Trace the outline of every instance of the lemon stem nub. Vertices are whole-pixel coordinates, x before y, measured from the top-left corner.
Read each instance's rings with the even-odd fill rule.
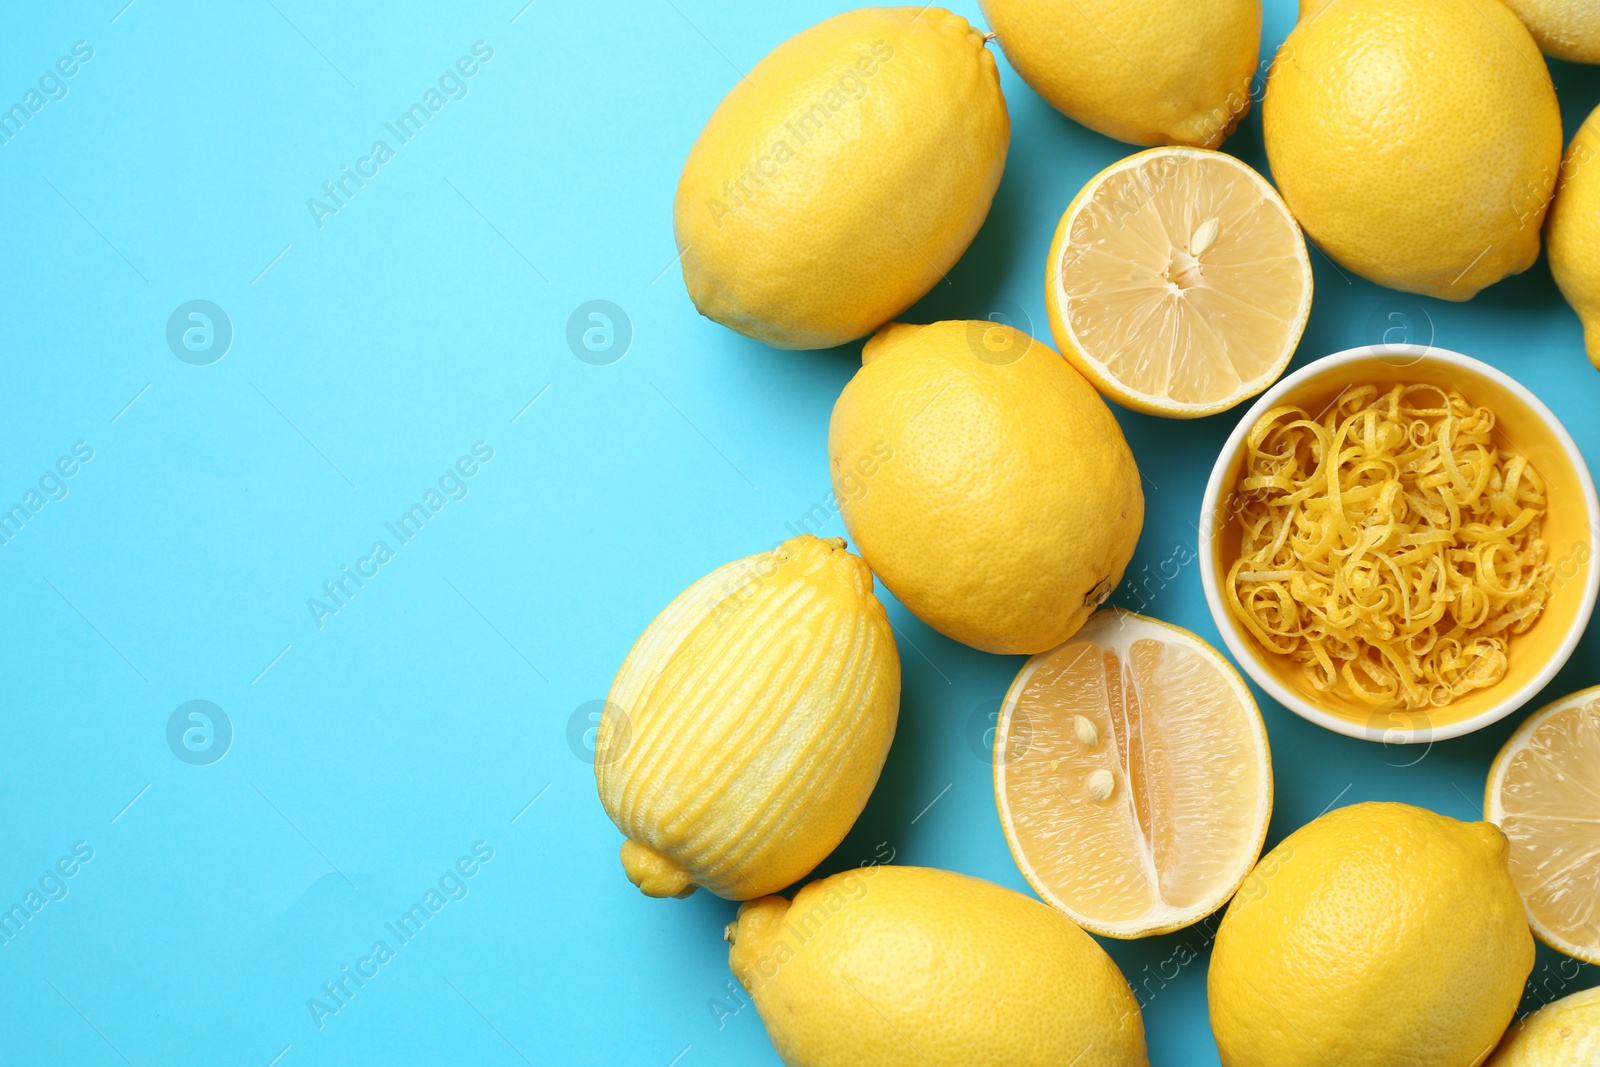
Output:
[[[696,887],[685,870],[672,860],[647,846],[630,839],[621,846],[620,858],[627,876],[645,895],[657,898],[673,897],[682,898],[692,894]]]

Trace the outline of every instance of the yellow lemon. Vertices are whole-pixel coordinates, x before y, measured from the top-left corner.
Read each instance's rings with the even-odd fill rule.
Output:
[[[1566,696],[1531,715],[1507,741],[1492,764],[1486,787],[1484,817],[1500,827],[1511,843],[1510,874],[1524,900],[1535,935],[1553,948],[1591,964],[1600,965],[1600,812],[1600,686]]]
[[[1059,222],[1046,268],[1046,301],[1053,337],[1071,363],[1115,401],[1148,414],[1186,418],[1218,413],[1267,388],[1283,371],[1293,354],[1309,316],[1313,284],[1311,266],[1300,229],[1274,188],[1250,167],[1231,156],[1203,149],[1158,147],[1126,158],[1098,173],[1075,197]]]
[[[1546,55],[1572,62],[1593,64],[1600,63],[1600,8],[1586,0],[1504,0],[1505,5],[1519,17]],[[1332,0],[1300,0],[1300,19],[1312,18],[1329,4]]]
[[[753,999],[780,1058],[793,1067],[1148,1067],[1139,1005],[1116,965],[1092,939],[1060,914],[1031,898],[983,880],[927,868],[882,866],[852,870],[809,884],[790,901],[772,897],[745,903],[727,933],[730,967]]]
[[[1586,119],[1568,147],[1547,224],[1547,238],[1551,273],[1565,297],[1583,321],[1587,351],[1592,363],[1600,368],[1600,108]]]
[[[1343,267],[1386,286],[1458,301],[1533,264],[1539,252],[1539,233],[1561,158],[1561,120],[1548,70],[1531,35],[1503,4],[1471,0],[1336,0],[1290,32],[1270,71],[1263,110],[1265,148],[1277,186],[1308,236]]]
[[[718,568],[677,596],[639,637],[613,682],[595,738],[595,769],[600,798],[608,815],[627,837],[620,854],[628,878],[649,896],[685,896],[701,885],[720,896],[740,900],[771,893],[801,878],[838,845],[858,817],[877,781],[894,733],[900,690],[900,664],[890,627],[867,567],[838,540],[806,535]]]
[[[1116,139],[1140,145],[1175,144],[1210,147],[1220,144],[1251,106],[1250,80],[1257,65],[1262,25],[1261,0],[1073,0],[980,0],[983,11],[1006,56],[1025,81],[1052,105],[1081,124]]]
[[[949,321],[926,325],[889,324],[864,346],[862,367],[844,389],[832,412],[828,447],[833,487],[848,531],[872,569],[900,602],[932,628],[986,652],[1031,654],[1053,647],[1072,635],[1118,584],[1141,532],[1144,504],[1137,467],[1114,416],[1088,382],[1052,349],[1017,330],[985,321]]]
[[[1590,988],[1547,1005],[1521,1021],[1508,1032],[1486,1067],[1593,1067],[1600,1062],[1600,988]]]
[[[1212,914],[1237,890],[1258,859],[1272,810],[1273,781],[1266,729],[1247,685],[1228,661],[1194,634],[1159,621],[1117,609],[1099,612],[1063,646],[1029,658],[1005,697],[994,737],[994,782],[1002,826],[1020,869],[1039,895],[1091,932],[1124,939],[1170,932]]]
[[[1009,140],[1009,123],[995,63],[980,32],[942,8],[865,8],[833,17],[785,41],[739,81],[710,118],[689,154],[679,183],[673,215],[686,287],[702,315],[778,348],[827,348],[865,335],[915,302],[947,273],[977,234],[1000,181]]]
[[[1571,62],[1591,64],[1600,63],[1600,6],[1586,0],[1503,0],[1506,4],[1523,22],[1532,34],[1545,54]]]
[[[1223,1067],[1471,1067],[1484,1061],[1512,1018],[1534,959],[1533,941],[1507,866],[1507,839],[1489,823],[1465,823],[1402,803],[1364,803],[1330,812],[1296,831],[1262,859],[1232,902],[1218,930],[1207,980],[1211,1020]]]

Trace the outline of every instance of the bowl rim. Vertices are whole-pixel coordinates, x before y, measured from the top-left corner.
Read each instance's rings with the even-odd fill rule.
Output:
[[[1493,366],[1457,352],[1432,345],[1374,344],[1339,351],[1319,358],[1286,375],[1255,399],[1231,432],[1214,463],[1202,497],[1198,545],[1203,591],[1215,625],[1241,669],[1275,700],[1304,719],[1340,734],[1364,740],[1406,744],[1450,739],[1479,730],[1513,713],[1538,695],[1568,661],[1588,626],[1600,588],[1600,504],[1593,478],[1579,448],[1562,423],[1530,389]],[[1224,491],[1221,481],[1248,433],[1260,416],[1308,379],[1335,367],[1395,356],[1412,358],[1413,365],[1428,359],[1492,381],[1517,398],[1549,427],[1574,469],[1585,497],[1589,520],[1589,566],[1579,609],[1560,645],[1534,676],[1514,693],[1476,715],[1442,726],[1376,728],[1356,723],[1323,710],[1279,682],[1262,665],[1233,622],[1221,597],[1213,556],[1213,520]]]

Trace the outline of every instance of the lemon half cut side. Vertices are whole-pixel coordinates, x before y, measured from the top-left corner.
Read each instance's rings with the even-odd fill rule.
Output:
[[[1174,626],[1119,609],[1101,611],[1061,647],[1029,658],[1002,704],[994,745],[994,780],[1001,822],[1019,868],[1041,897],[1094,934],[1133,939],[1183,928],[1216,911],[1235,893],[1259,858],[1271,813],[1273,784],[1266,728],[1250,691],[1231,664],[1196,635]]]
[[[1045,300],[1053,334],[1062,353],[1105,394],[1125,407],[1150,414],[1187,419],[1220,412],[1267,388],[1286,369],[1311,312],[1313,278],[1305,241],[1285,203],[1267,180],[1232,155],[1201,149],[1165,146],[1129,156],[1096,175],[1076,196],[1061,219],[1049,254]]]
[[[1534,933],[1549,946],[1584,962],[1600,965],[1600,809],[1600,687],[1592,687],[1560,699],[1531,715],[1506,742],[1491,767],[1485,794],[1484,817],[1499,826],[1511,843],[1509,865],[1512,879],[1523,898]]]

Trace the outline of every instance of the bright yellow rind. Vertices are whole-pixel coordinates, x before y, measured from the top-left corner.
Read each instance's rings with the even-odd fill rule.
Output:
[[[1105,937],[1134,938],[1172,932],[1212,914],[1233,896],[1261,853],[1272,811],[1273,779],[1266,727],[1248,687],[1228,660],[1186,629],[1118,609],[1102,611],[1063,646],[1031,658],[1009,688],[994,735],[994,777],[997,808],[1013,859],[1038,894],[1081,926]]]
[[[1010,327],[987,321],[947,321],[927,325],[889,324],[865,344],[862,367],[843,390],[833,409],[827,442],[832,485],[849,535],[875,573],[910,612],[945,635],[979,649],[1002,654],[1031,654],[1053,647],[1074,633],[1119,583],[1143,525],[1144,501],[1137,465],[1113,414],[1088,381],[1048,346]]]
[[[729,967],[751,995],[779,1057],[792,1067],[925,1067],[929,1065],[998,1065],[1021,1067],[1148,1067],[1139,1003],[1115,964],[1094,940],[1053,909],[1016,891],[953,872],[915,867],[864,866],[809,883],[790,902],[774,896],[746,903],[724,935],[730,942]]]
[[[1568,695],[1544,707],[1525,720],[1497,754],[1486,782],[1484,817],[1502,828],[1512,845],[1510,872],[1526,904],[1529,921],[1536,936],[1548,946],[1584,962],[1600,966],[1600,883],[1594,876],[1600,865],[1600,733],[1600,685]]]
[[[1207,981],[1211,1022],[1221,1062],[1229,1067],[1276,1067],[1329,1064],[1345,1067],[1468,1067],[1485,1059],[1513,1017],[1536,955],[1521,902],[1506,870],[1505,836],[1488,823],[1464,823],[1406,804],[1364,803],[1335,810],[1298,829],[1263,858],[1228,907],[1216,934]]]
[[[1600,107],[1585,120],[1570,144],[1563,160],[1560,180],[1546,226],[1550,268],[1557,285],[1582,322],[1588,356],[1594,365],[1600,368]]]
[[[1428,709],[1446,706],[1470,691],[1493,686],[1505,676],[1515,637],[1535,624],[1549,598],[1553,567],[1541,529],[1547,501],[1544,481],[1524,457],[1497,444],[1494,413],[1452,391],[1429,385],[1352,386],[1320,417],[1297,407],[1277,407],[1260,417],[1247,438],[1245,458],[1233,496],[1242,529],[1239,558],[1230,566],[1223,589],[1229,609],[1270,654],[1289,656],[1300,663],[1315,691],[1336,690],[1376,708]]]
[[[1138,145],[1177,144],[1216,148],[1251,107],[1250,82],[1257,65],[1262,27],[1261,0],[1207,0],[1203,3],[1174,3],[1146,0],[981,0],[983,12],[1007,57],[1027,84],[1059,110],[1084,125],[1110,137]]]
[[[996,62],[979,30],[939,7],[872,7],[837,14],[783,42],[736,83],[706,123],[685,161],[674,204],[674,230],[686,287],[699,312],[718,323],[777,348],[825,348],[863,336],[909,307],[949,272],[981,227],[1001,178],[1011,133]]]
[[[1546,55],[1571,62],[1589,64],[1600,64],[1600,7],[1587,0],[1503,0],[1506,4],[1523,22]]]
[[[1543,57],[1529,32],[1504,4],[1487,0],[1336,0],[1292,29],[1270,69],[1262,110],[1264,144],[1275,182],[1309,239],[1341,267],[1389,287],[1460,302],[1484,287],[1532,266],[1538,257],[1540,228],[1556,180],[1563,134],[1556,95]]]
[[[1265,389],[1280,376],[1294,353],[1310,313],[1313,278],[1304,238],[1285,204],[1266,180],[1232,155],[1192,148],[1158,148],[1124,158],[1091,179],[1070,203],[1058,226],[1046,265],[1045,296],[1052,333],[1066,358],[1109,397],[1132,410],[1169,417],[1192,418],[1220,412]]]
[[[1600,1062],[1600,986],[1575,993],[1546,1005],[1512,1026],[1484,1067],[1593,1067]]]

